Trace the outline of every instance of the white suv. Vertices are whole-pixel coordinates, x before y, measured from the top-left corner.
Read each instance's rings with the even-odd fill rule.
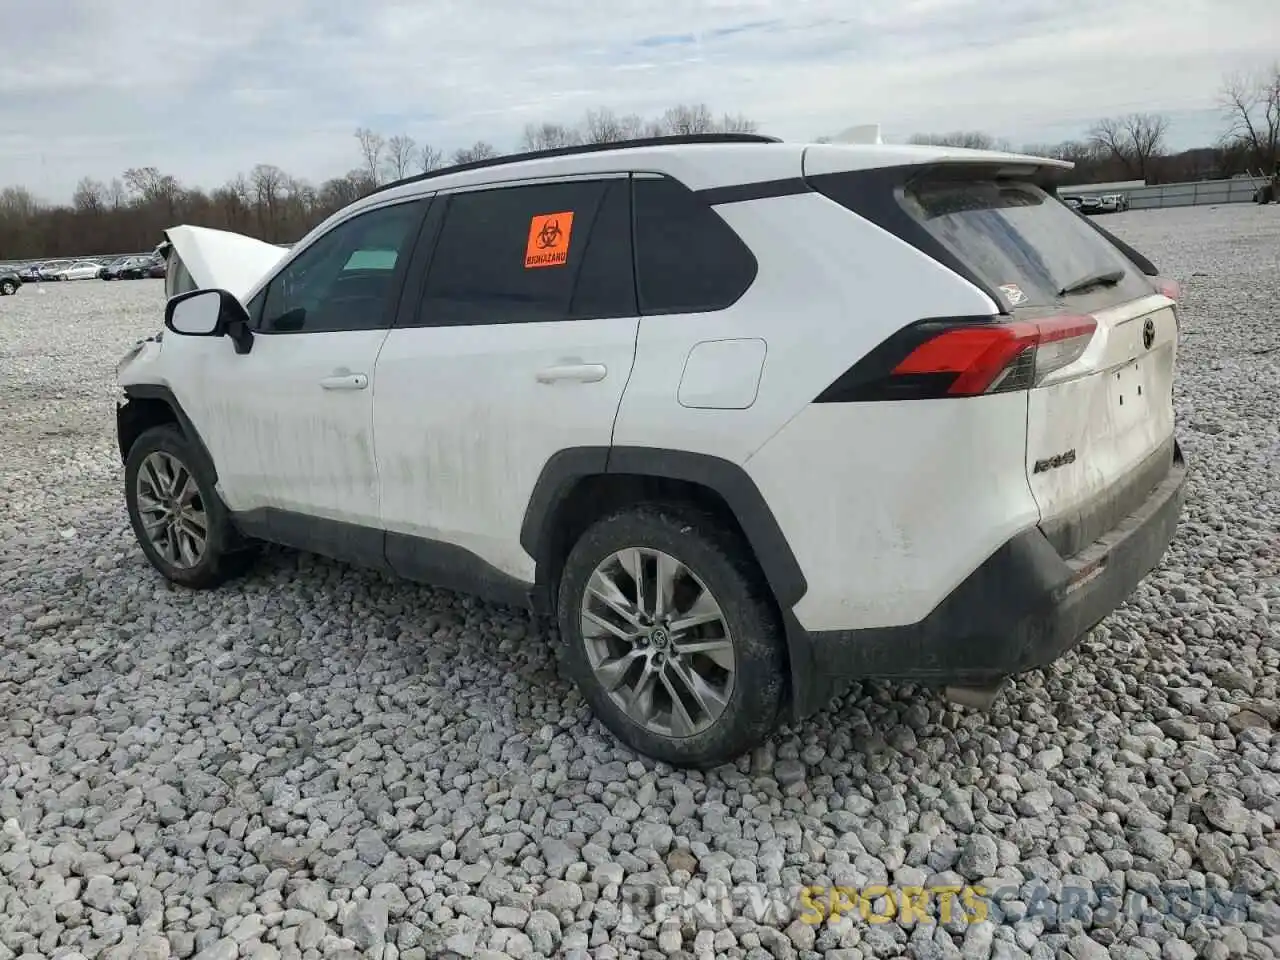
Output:
[[[946,687],[960,701],[988,703],[1006,677],[1052,662],[1120,603],[1164,554],[1180,514],[1186,468],[1174,436],[1172,396],[1177,335],[1176,292],[1145,259],[1041,189],[1062,162],[941,147],[790,144],[754,136],[668,138],[487,160],[388,185],[337,213],[289,250],[213,231],[170,230],[171,292],[163,335],[141,342],[120,365],[118,428],[129,512],[144,553],[175,583],[211,588],[242,569],[254,541],[275,542],[531,608],[554,623],[564,663],[601,720],[632,748],[678,765],[715,765],[754,747],[786,717],[796,721],[828,703],[850,678],[907,678]]]

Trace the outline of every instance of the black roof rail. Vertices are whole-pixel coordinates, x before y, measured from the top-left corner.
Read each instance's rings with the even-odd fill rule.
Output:
[[[599,143],[593,143],[531,151],[472,161],[437,169],[391,182],[375,188],[368,196],[413,183],[457,173],[527,161],[643,147],[688,144],[763,143],[781,143],[781,138],[761,134],[743,133],[706,133],[702,134],[667,135]]]

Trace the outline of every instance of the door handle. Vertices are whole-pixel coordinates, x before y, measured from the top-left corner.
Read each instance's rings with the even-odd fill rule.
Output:
[[[345,374],[325,377],[319,381],[322,388],[328,390],[364,390],[368,385],[368,377],[364,374]]]
[[[545,368],[537,373],[538,382],[546,384],[562,381],[585,383],[593,383],[604,379],[607,373],[607,368],[602,364],[591,364],[577,363],[561,365]]]

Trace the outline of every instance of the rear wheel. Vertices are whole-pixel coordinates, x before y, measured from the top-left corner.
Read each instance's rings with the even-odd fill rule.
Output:
[[[586,531],[570,551],[558,590],[557,618],[566,668],[601,721],[622,741],[642,754],[680,766],[709,767],[729,762],[758,745],[776,726],[785,691],[782,629],[773,604],[744,542],[714,517],[685,505],[645,504],[600,519]]]
[[[184,586],[200,589],[215,587],[245,570],[252,555],[239,540],[226,510],[214,490],[211,476],[196,450],[176,426],[167,424],[145,430],[132,445],[125,463],[126,499],[130,519],[137,539],[149,561],[165,578]]]
[[[6,279],[0,282],[0,295],[14,295],[17,290],[17,285],[12,279]]]

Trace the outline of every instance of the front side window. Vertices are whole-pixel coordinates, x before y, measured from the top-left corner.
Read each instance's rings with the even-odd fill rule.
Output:
[[[605,180],[548,183],[460,193],[449,198],[415,323],[422,326],[451,326],[554,321],[636,316],[628,189],[625,177]]]
[[[327,332],[373,329],[389,326],[394,305],[396,268],[408,254],[422,216],[424,200],[370,210],[345,221],[322,236],[271,280],[262,303],[259,329],[266,333]]]

